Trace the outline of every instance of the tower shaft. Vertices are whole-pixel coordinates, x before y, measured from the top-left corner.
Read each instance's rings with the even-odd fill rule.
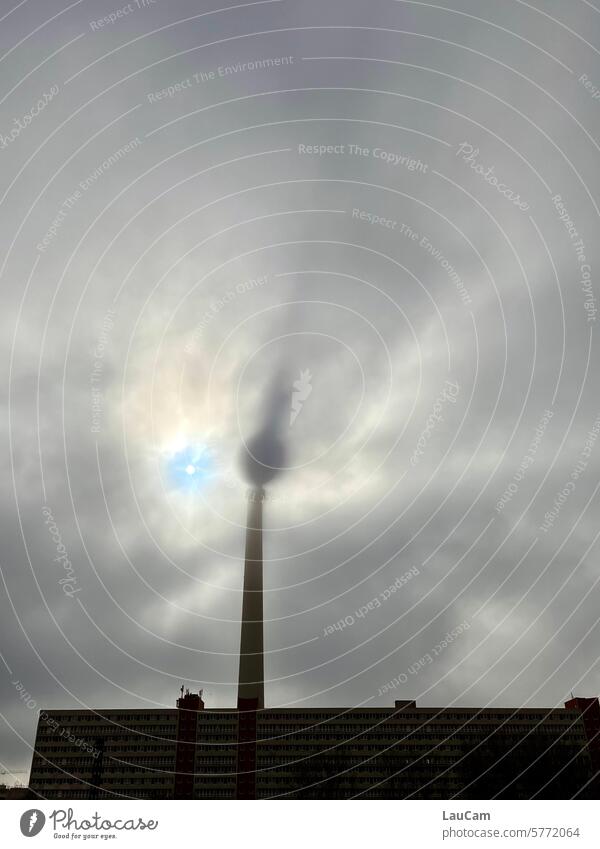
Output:
[[[238,709],[247,710],[261,710],[264,706],[263,612],[263,562],[262,517],[264,489],[258,488],[251,491],[248,501],[243,595],[238,693]]]

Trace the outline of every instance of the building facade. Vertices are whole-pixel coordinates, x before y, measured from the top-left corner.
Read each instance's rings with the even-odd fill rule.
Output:
[[[396,701],[394,708],[207,710],[200,694],[187,693],[181,695],[174,710],[46,711],[39,723],[30,781],[31,792],[42,798],[173,798],[188,799],[365,798],[467,799],[513,798],[598,798],[600,707],[597,699],[573,699],[563,708],[424,708],[411,701]]]
[[[102,711],[86,710],[54,710],[42,711],[39,718],[29,785],[34,794],[47,799],[156,798],[172,798],[174,791],[174,769],[178,718],[177,711],[168,709],[115,710]]]

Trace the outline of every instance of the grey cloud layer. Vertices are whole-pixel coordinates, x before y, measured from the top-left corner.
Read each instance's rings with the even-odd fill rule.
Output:
[[[203,4],[159,2],[97,29],[89,25],[115,10],[110,2],[80,5],[60,16],[5,59],[0,124],[3,139],[22,123],[16,139],[1,149],[3,411],[1,635],[1,768],[28,769],[36,711],[23,705],[16,680],[40,708],[172,705],[181,681],[205,687],[210,706],[233,705],[237,667],[245,488],[237,463],[242,442],[270,424],[268,392],[275,389],[288,470],[272,482],[265,508],[267,697],[270,704],[389,704],[393,698],[414,697],[426,704],[559,704],[572,688],[588,696],[598,693],[597,493],[600,447],[586,447],[600,411],[593,306],[596,289],[599,106],[579,77],[600,80],[598,57],[582,40],[598,45],[598,12],[544,0],[538,7],[453,0],[445,11],[406,3],[269,3],[176,22],[211,10]],[[164,457],[190,442],[205,443],[219,472],[194,496],[173,489]],[[2,53],[62,8],[55,1],[15,9],[1,26]],[[545,409],[553,412],[533,459],[503,510],[494,509],[525,457]],[[50,508],[81,592],[64,593],[65,567],[41,511]],[[470,626],[432,663],[408,673],[447,633],[465,620]],[[365,617],[355,614],[414,566],[419,574]],[[554,201],[559,194],[579,234],[572,239]],[[54,84],[59,91],[37,115],[30,110]],[[292,428],[287,421],[294,390],[303,398]],[[380,696],[382,686],[403,673],[408,683]],[[593,284],[590,296],[581,275],[589,263]],[[523,211],[507,195],[510,190],[529,204]],[[439,404],[447,380],[458,389]],[[37,70],[40,60],[81,35]],[[540,528],[559,500],[550,529]]]

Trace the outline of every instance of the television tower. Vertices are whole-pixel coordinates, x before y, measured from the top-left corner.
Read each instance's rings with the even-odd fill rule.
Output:
[[[265,492],[262,487],[255,487],[248,494],[245,558],[242,611],[238,692],[238,710],[248,711],[264,709],[264,668],[263,645],[263,561],[262,514]]]
[[[238,689],[238,734],[236,784],[236,798],[241,799],[256,799],[257,740],[257,715],[264,707],[263,609],[263,568],[262,513],[265,490],[259,486],[252,489],[248,495],[246,538]]]

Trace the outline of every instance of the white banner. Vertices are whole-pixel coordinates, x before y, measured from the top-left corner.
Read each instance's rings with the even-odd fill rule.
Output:
[[[554,847],[598,847],[600,834],[597,801],[480,801],[466,802],[424,801],[362,801],[355,804],[335,801],[277,801],[267,806],[261,802],[229,801],[68,801],[52,802],[11,800],[0,803],[0,832],[3,846],[12,847],[27,844],[40,847],[63,841],[130,846],[167,846],[166,841],[178,840],[187,845],[217,847],[259,846],[263,849],[306,849],[307,845],[318,847],[384,845],[394,847],[403,845],[429,847],[469,845],[503,847],[547,846]]]

